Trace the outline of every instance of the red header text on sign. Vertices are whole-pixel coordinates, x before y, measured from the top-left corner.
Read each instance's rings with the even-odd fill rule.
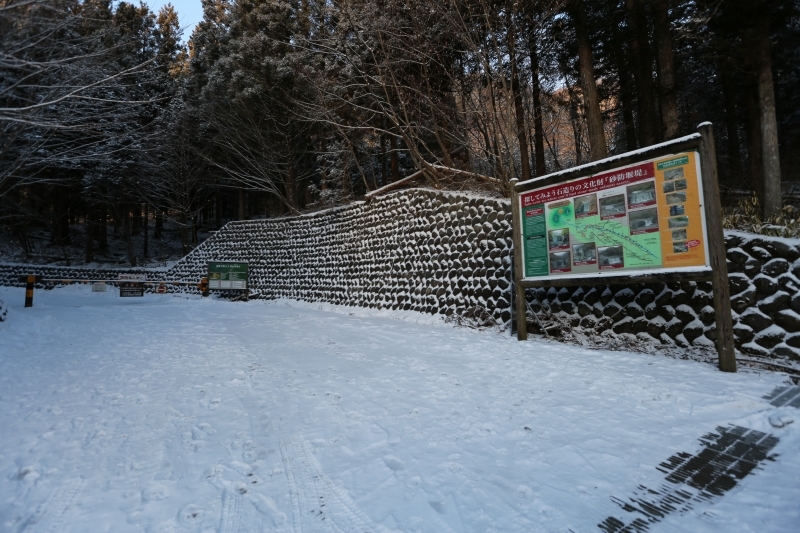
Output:
[[[528,206],[570,198],[577,195],[596,192],[613,187],[617,187],[655,178],[654,166],[652,161],[644,164],[604,174],[593,176],[567,184],[559,185],[520,195],[523,208]]]

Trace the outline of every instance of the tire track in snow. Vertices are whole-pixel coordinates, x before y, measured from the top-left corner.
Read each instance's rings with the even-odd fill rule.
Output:
[[[242,508],[242,497],[234,491],[226,490],[223,493],[223,502],[221,519],[219,533],[240,533],[240,528]]]
[[[289,485],[289,490],[292,500],[294,533],[302,533],[301,506],[300,500],[301,494],[299,493],[294,473],[293,463],[293,459],[289,454],[285,441],[281,440],[280,444],[280,448],[284,466],[284,470],[287,477],[287,481]]]
[[[327,530],[337,533],[372,533],[386,531],[383,527],[373,522],[366,514],[361,511],[347,494],[336,486],[324,473],[316,459],[308,449],[307,443],[299,437],[281,440],[281,449],[292,496],[295,519],[295,533],[302,533],[304,523],[309,524],[308,530],[317,530],[320,524]]]
[[[64,530],[64,520],[67,513],[75,500],[82,489],[84,481],[82,478],[75,478],[68,481],[53,491],[53,492],[46,502],[40,506],[22,529],[25,533],[59,533]]]

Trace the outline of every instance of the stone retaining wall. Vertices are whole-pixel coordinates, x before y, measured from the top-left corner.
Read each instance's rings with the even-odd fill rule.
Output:
[[[508,200],[426,190],[405,190],[366,202],[297,217],[230,223],[171,268],[158,274],[172,280],[196,281],[205,275],[208,260],[246,260],[250,265],[252,298],[288,298],[376,308],[402,309],[449,316],[461,316],[506,327],[510,318],[511,213]],[[667,344],[712,346],[716,335],[710,282],[686,282],[569,288],[527,291],[531,308],[541,316],[549,316],[589,332],[613,331]],[[726,234],[736,347],[748,354],[800,359],[800,242],[731,232]],[[36,267],[35,273],[58,277],[117,275],[118,271],[88,271],[56,267]],[[29,272],[22,265],[0,265],[0,283],[16,285],[15,277]]]

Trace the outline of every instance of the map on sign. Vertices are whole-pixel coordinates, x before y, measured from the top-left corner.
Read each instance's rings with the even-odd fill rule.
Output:
[[[687,152],[591,176],[583,177],[561,184],[532,190],[520,195],[520,204],[524,257],[524,277],[562,276],[620,271],[662,269],[708,266],[708,260],[702,188],[700,184],[697,152]]]
[[[248,264],[239,262],[208,262],[208,289],[248,289]]]

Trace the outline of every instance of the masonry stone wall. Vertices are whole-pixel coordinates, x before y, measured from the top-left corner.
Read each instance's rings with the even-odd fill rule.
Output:
[[[401,309],[448,316],[466,317],[507,327],[510,319],[511,209],[507,200],[428,190],[405,190],[367,202],[297,217],[229,223],[168,270],[148,273],[150,278],[195,282],[205,275],[208,260],[246,260],[250,265],[251,298],[284,298],[377,308]],[[589,333],[612,332],[680,346],[713,346],[716,334],[710,282],[685,282],[529,290],[527,294],[531,309],[540,317],[554,318]],[[800,359],[800,242],[729,232],[726,237],[736,347],[746,354]],[[115,277],[119,270],[88,270],[57,267],[33,267],[33,273],[56,277]],[[16,278],[32,269],[22,265],[0,265],[0,284],[20,285]]]

